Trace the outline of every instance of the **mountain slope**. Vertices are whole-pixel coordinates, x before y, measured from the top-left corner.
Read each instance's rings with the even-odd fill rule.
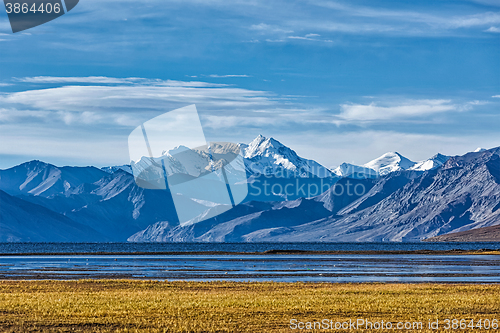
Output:
[[[433,242],[500,242],[500,224],[495,226],[487,227],[469,230],[468,231],[456,232],[449,233],[427,239],[424,241]]]
[[[265,235],[285,234],[293,227],[312,221],[334,215],[340,210],[356,200],[360,195],[355,194],[354,188],[362,186],[365,191],[369,190],[374,184],[373,180],[342,179],[323,194],[310,199],[300,198],[295,200],[283,202],[258,202],[254,201],[239,205],[233,209],[213,218],[199,222],[195,220],[185,225],[179,226],[173,225],[167,222],[158,222],[139,232],[130,237],[128,241],[141,242],[234,242],[259,241]],[[348,191],[352,191],[353,195],[343,195]],[[264,232],[263,236],[259,232]]]
[[[98,195],[101,199],[78,209],[66,213],[67,216],[74,220],[89,226],[106,235],[113,241],[126,241],[129,236],[145,228],[152,223],[159,221],[176,221],[176,212],[169,195],[166,191],[144,189],[137,186],[132,175],[124,171],[119,171],[96,183],[97,187],[93,192]],[[184,204],[184,208],[201,214],[210,207],[189,198],[179,198]]]
[[[355,183],[351,184],[351,194],[335,195],[335,186],[326,193],[311,199],[300,199],[279,204],[275,203],[271,208],[250,211],[245,215],[231,216],[227,219],[186,226],[167,227],[159,238],[147,238],[147,233],[137,234],[128,240],[135,241],[255,241],[278,242],[327,241],[415,241],[454,231],[460,231],[500,224],[500,148],[478,153],[473,153],[451,158],[440,168],[424,172],[410,170],[393,172],[376,180],[358,180],[365,187],[358,197],[355,193]],[[152,228],[157,232],[162,229],[162,225],[156,225]],[[341,181],[356,181],[345,178]]]
[[[111,174],[119,170],[122,170],[131,174],[133,173],[132,169],[130,165],[122,165],[120,166],[114,166],[102,167],[101,170]]]
[[[104,177],[107,173],[94,167],[59,167],[39,161],[30,161],[9,169],[4,170],[0,170],[0,189],[12,195],[21,195],[19,194],[49,197],[56,194],[66,193],[73,190],[82,184],[95,182]]]
[[[332,241],[415,241],[454,231],[460,231],[494,225],[500,222],[500,148],[480,153],[470,153],[461,157],[451,158],[442,168],[426,172],[420,176],[409,171],[397,172],[384,177],[364,196],[338,213],[341,217],[334,216],[295,228],[285,237],[264,238],[263,241],[296,241],[302,239],[317,240],[327,229],[329,236],[322,239]],[[382,195],[381,185],[392,181],[400,183]],[[367,202],[374,198],[373,202]]]
[[[18,198],[13,197],[0,190],[0,242],[91,242],[108,241],[109,239],[91,228],[76,222],[60,214],[58,214],[44,207],[30,203]]]
[[[25,206],[31,204],[35,207],[43,206],[53,219],[58,218],[64,218],[89,228],[102,235],[100,239],[105,239],[109,241],[125,241],[131,235],[145,228],[155,221],[176,220],[174,207],[168,193],[164,191],[152,190],[146,190],[136,185],[134,178],[131,174],[120,169],[111,174],[95,168],[80,168],[58,167],[38,161],[32,161],[10,169],[2,170],[0,188],[8,188],[17,195],[16,202],[23,202]],[[210,203],[204,204],[188,198],[180,197],[185,209],[200,214],[209,209]],[[20,239],[42,239],[31,236],[29,227],[24,232],[20,229],[16,229],[15,236]],[[77,231],[72,239],[78,240]],[[15,216],[11,216],[10,220],[13,224]],[[20,217],[25,215],[19,210]],[[81,239],[89,239],[85,235]]]

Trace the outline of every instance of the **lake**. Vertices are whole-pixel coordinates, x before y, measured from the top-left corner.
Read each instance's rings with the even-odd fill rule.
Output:
[[[444,251],[456,249],[466,250],[499,249],[499,243],[262,243],[238,244],[224,243],[220,244],[180,243],[173,244],[155,243],[1,243],[0,248],[0,279],[46,279],[121,278],[166,280],[195,280],[274,281],[293,282],[297,281],[336,282],[459,282],[500,283],[500,255],[490,255],[378,254],[227,254],[182,254],[182,252],[261,252],[273,250],[324,251],[406,251],[425,250]],[[178,252],[174,255],[154,254],[156,252]],[[132,252],[143,252],[139,256]],[[57,255],[51,253],[66,253]]]
[[[426,242],[406,243],[385,242],[383,243],[0,243],[0,254],[29,253],[93,253],[104,252],[108,253],[161,252],[205,252],[209,251],[224,252],[261,252],[273,250],[324,251],[415,251],[419,250],[446,251],[457,249],[464,250],[495,249],[500,249],[500,243],[430,243]]]

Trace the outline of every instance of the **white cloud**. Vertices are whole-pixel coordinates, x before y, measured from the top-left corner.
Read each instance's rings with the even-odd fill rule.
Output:
[[[109,124],[131,126],[139,124],[148,117],[172,110],[185,105],[197,104],[206,115],[226,116],[228,114],[234,114],[235,110],[249,114],[265,108],[274,108],[286,100],[265,91],[258,91],[202,82],[192,82],[149,80],[153,85],[139,84],[128,84],[133,80],[126,80],[110,78],[60,78],[45,77],[41,78],[24,78],[21,82],[35,82],[39,83],[58,82],[119,82],[119,85],[77,85],[43,89],[37,89],[4,94],[0,95],[0,104],[4,108],[2,114],[3,121],[33,121],[37,119],[43,119],[48,122],[62,122],[67,125],[78,124],[88,125],[105,123]],[[136,83],[147,79],[134,79]]]
[[[26,83],[45,84],[64,84],[75,83],[98,84],[112,84],[135,85],[158,86],[185,87],[221,87],[227,85],[204,82],[194,81],[185,82],[187,81],[165,80],[155,79],[137,78],[133,77],[127,78],[120,78],[99,76],[81,77],[61,77],[40,76],[36,77],[14,78],[15,81]]]
[[[500,33],[500,28],[492,26],[493,27],[488,28],[490,29],[485,30],[485,32]]]
[[[334,31],[358,34],[430,35],[447,34],[456,29],[481,27],[500,23],[500,12],[484,12],[468,15],[454,15],[452,10],[435,13],[431,11],[389,9],[374,7],[350,5],[333,1],[311,0],[310,3],[328,10],[333,14],[330,20],[320,17],[293,21],[294,25],[289,22],[281,22],[292,27],[297,31],[314,28],[319,31]]]
[[[483,13],[452,18],[449,23],[449,26],[458,28],[463,27],[469,27],[482,26],[500,23],[500,13],[491,12]]]
[[[213,75],[209,75],[209,77],[214,78],[248,78],[252,76],[247,75],[233,74],[227,75],[223,75],[211,74]]]
[[[27,83],[47,84],[51,84],[58,83],[56,84],[79,83],[102,84],[130,84],[135,83],[141,79],[135,78],[118,78],[98,76],[82,77],[62,77],[40,76],[35,77],[14,78],[17,81]]]
[[[293,31],[291,30],[282,28],[277,26],[270,25],[263,23],[261,23],[256,25],[252,25],[249,30],[253,30],[258,31],[262,33],[293,33]]]
[[[500,95],[495,95],[493,96],[491,97],[493,98],[500,98]]]
[[[405,119],[417,119],[447,112],[458,112],[471,110],[474,106],[483,105],[485,101],[473,101],[458,103],[443,99],[401,100],[389,101],[373,101],[368,104],[345,103],[340,105],[340,114],[334,116],[329,109],[322,108],[302,107],[301,102],[288,96],[278,96],[269,92],[244,89],[228,86],[214,86],[210,84],[175,81],[161,81],[151,80],[158,85],[80,85],[22,91],[0,95],[0,104],[6,109],[10,108],[17,111],[4,112],[3,118],[11,121],[45,119],[45,121],[62,122],[67,125],[78,124],[88,125],[95,124],[112,124],[116,126],[135,126],[150,117],[191,104],[196,104],[205,120],[207,126],[215,129],[236,126],[256,126],[271,125],[275,126],[318,124],[364,124],[372,122],[389,122]],[[43,79],[44,83],[53,79]],[[77,81],[86,79],[72,78]]]
[[[400,102],[399,104],[385,105],[379,105],[379,103],[373,102],[369,104],[342,104],[340,116],[343,120],[364,122],[375,121],[387,121],[405,118],[411,118],[427,116],[438,113],[453,111],[459,111],[464,110],[465,105],[460,106],[451,103],[451,100],[443,100],[439,99],[431,100],[413,100]]]
[[[327,39],[323,39],[315,38],[321,36],[318,34],[308,34],[303,37],[301,36],[289,36],[286,38],[290,39],[305,40],[312,41],[325,42],[330,43],[334,41]]]
[[[313,158],[326,165],[347,162],[365,163],[376,153],[380,155],[390,150],[397,150],[404,154],[410,150],[409,158],[429,157],[439,151],[450,154],[465,152],[464,147],[491,146],[497,143],[491,131],[483,134],[483,138],[454,135],[447,127],[443,136],[389,132],[367,131],[365,125],[396,124],[402,120],[420,121],[424,117],[468,110],[487,102],[475,100],[464,102],[442,99],[401,100],[396,98],[379,101],[377,97],[364,104],[346,103],[340,106],[340,115],[335,115],[331,109],[302,104],[301,96],[277,95],[270,92],[245,89],[229,86],[187,82],[138,79],[131,83],[118,80],[116,84],[85,85],[68,85],[64,81],[60,87],[45,89],[38,89],[0,94],[0,142],[10,143],[0,146],[0,154],[5,154],[42,157],[47,156],[67,157],[69,161],[85,160],[89,163],[109,164],[127,163],[127,136],[133,128],[157,115],[191,104],[196,104],[208,138],[222,141],[245,142],[252,140],[259,133],[277,138],[298,151],[303,156]],[[25,80],[38,82],[42,85],[59,78],[46,78],[42,80]],[[361,126],[334,127],[335,121]],[[85,82],[86,78],[72,78],[73,83]],[[151,85],[139,83],[149,81],[156,83]]]

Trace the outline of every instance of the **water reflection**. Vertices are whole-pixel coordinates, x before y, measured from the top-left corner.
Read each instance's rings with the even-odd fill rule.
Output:
[[[373,282],[500,282],[500,256],[496,255],[113,255],[73,255],[69,256],[0,256],[0,279],[65,279],[88,278],[128,278],[170,280],[223,280],[246,281],[284,281]]]

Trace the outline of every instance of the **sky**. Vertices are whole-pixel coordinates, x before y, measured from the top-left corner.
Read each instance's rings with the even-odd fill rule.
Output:
[[[389,151],[396,151],[414,161],[424,160],[439,152],[448,155],[461,155],[478,147],[491,148],[500,144],[500,0],[365,1],[173,0],[82,0],[70,13],[43,25],[13,35],[5,11],[0,7],[0,167],[6,168],[35,159],[59,165],[119,165],[129,163],[128,136],[141,123],[169,111],[193,104],[197,107],[207,141],[249,142],[260,134],[274,138],[295,150],[300,156],[315,160],[330,168],[345,162],[363,164]]]

